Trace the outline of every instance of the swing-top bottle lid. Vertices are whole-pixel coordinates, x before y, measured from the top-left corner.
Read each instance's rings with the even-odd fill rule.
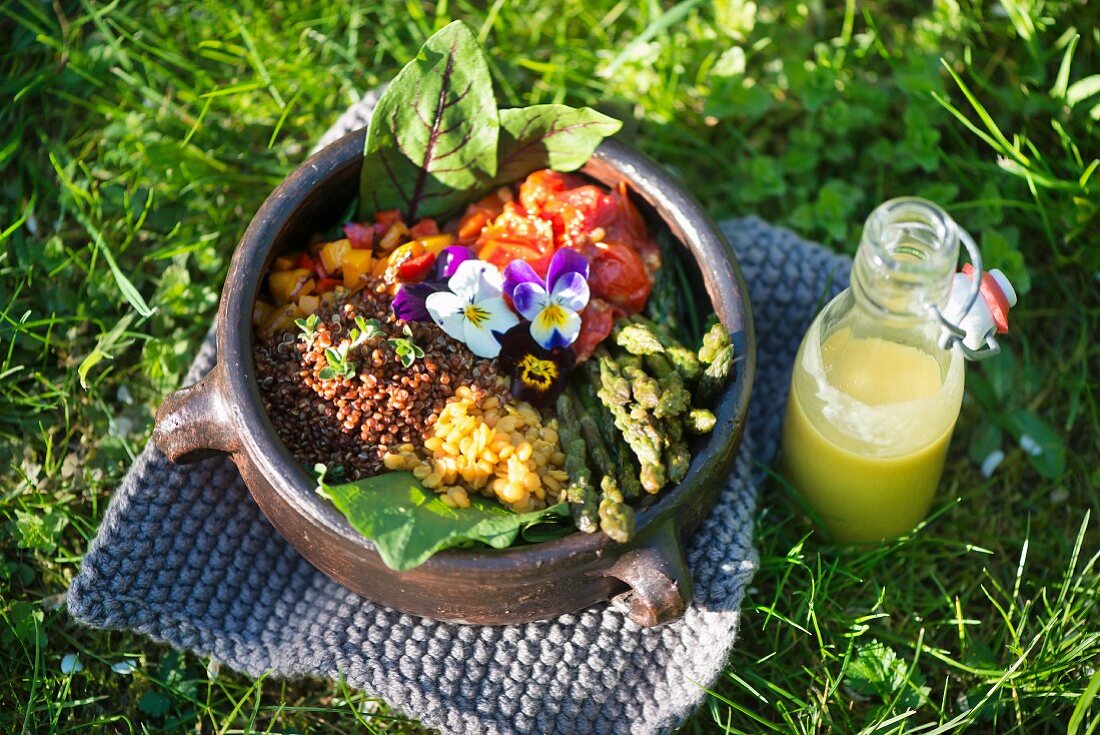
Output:
[[[1007,278],[999,269],[982,272],[978,288],[980,297],[974,300],[969,310],[964,313],[975,272],[972,264],[968,263],[956,275],[948,304],[944,312],[948,319],[964,331],[963,344],[971,350],[978,350],[996,334],[1008,333],[1008,313],[1017,302],[1017,294]]]

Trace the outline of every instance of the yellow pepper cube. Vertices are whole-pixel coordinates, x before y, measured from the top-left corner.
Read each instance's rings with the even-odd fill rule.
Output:
[[[285,304],[298,295],[311,292],[312,288],[305,289],[306,284],[312,282],[310,270],[303,268],[274,272],[269,275],[269,288],[277,304]]]
[[[325,270],[331,275],[335,275],[337,271],[341,269],[344,257],[352,248],[349,240],[347,238],[326,243],[322,248],[320,252],[320,257]]]
[[[354,290],[362,286],[361,279],[371,272],[372,254],[370,250],[364,249],[351,249],[343,255],[343,281],[345,287]]]
[[[267,319],[261,330],[266,337],[280,331],[288,331],[295,327],[294,320],[300,318],[304,315],[297,304],[290,303],[273,310]]]
[[[444,249],[452,245],[454,241],[454,236],[450,234],[440,234],[438,235],[428,236],[420,238],[419,242],[424,251],[430,252],[437,255]]]
[[[316,313],[320,306],[320,297],[316,295],[304,295],[298,298],[298,302],[299,308],[307,315]]]
[[[273,270],[278,271],[284,271],[293,269],[295,267],[297,260],[297,254],[288,254],[290,255],[281,256],[276,258],[274,263]]]
[[[404,241],[408,234],[408,228],[401,221],[396,221],[389,228],[378,244],[379,249],[383,252],[389,252],[395,248]]]

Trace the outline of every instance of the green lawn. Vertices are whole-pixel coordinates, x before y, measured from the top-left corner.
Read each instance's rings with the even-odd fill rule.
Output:
[[[1099,531],[1100,423],[1096,374],[1100,358],[1100,252],[1096,160],[1100,150],[1100,3],[1033,0],[833,3],[803,2],[572,0],[477,3],[335,2],[233,4],[120,0],[109,4],[23,0],[0,5],[0,455],[4,476],[0,518],[0,732],[61,732],[420,731],[414,723],[394,722],[381,703],[335,684],[253,681],[132,635],[86,631],[67,618],[61,598],[126,466],[148,438],[156,405],[179,381],[215,309],[230,252],[256,208],[343,108],[405,63],[432,29],[459,17],[481,30],[503,105],[561,101],[614,110],[641,147],[680,175],[716,217],[756,213],[841,250],[853,251],[866,213],[890,196],[918,193],[942,203],[979,239],[988,265],[1003,268],[1022,292],[1002,358],[969,370],[968,392],[933,520],[910,537],[868,552],[836,549],[816,535],[779,482],[765,492],[756,532],[763,562],[746,604],[741,640],[707,706],[683,728],[687,733],[828,732],[1092,733],[1100,721]],[[1007,456],[990,478],[977,463],[998,446]],[[1023,433],[1040,441],[1044,452],[1033,456],[1018,446]],[[65,655],[78,654],[83,670],[66,673]]]

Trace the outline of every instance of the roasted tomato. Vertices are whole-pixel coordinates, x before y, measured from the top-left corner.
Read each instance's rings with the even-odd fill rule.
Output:
[[[623,310],[601,299],[593,298],[581,313],[581,328],[577,340],[573,343],[572,348],[575,353],[577,362],[582,362],[588,359],[597,346],[611,333],[615,319],[625,315]]]
[[[542,210],[542,216],[553,223],[555,239],[558,246],[576,249],[590,256],[595,255],[585,249],[594,240],[598,241],[604,239],[597,230],[603,231],[615,218],[618,210],[614,199],[600,188],[592,185],[584,185],[554,194],[546,203]]]
[[[460,220],[456,232],[458,245],[470,246],[477,242],[484,227],[501,214],[506,203],[512,201],[511,191],[506,187],[502,187],[468,206]]]
[[[622,308],[631,314],[641,311],[652,288],[652,282],[641,256],[632,248],[625,245],[604,242],[597,246],[595,256],[591,261],[591,271],[588,283],[592,294]]]
[[[483,229],[474,248],[479,258],[495,265],[502,269],[513,260],[521,259],[529,262],[538,274],[544,276],[550,258],[555,250],[552,226],[549,221],[529,216],[521,206],[513,201],[504,206],[502,213]]]
[[[647,272],[651,279],[661,266],[661,253],[659,248],[649,235],[645,221],[640,213],[630,200],[626,183],[622,182],[610,195],[616,206],[616,215],[606,227],[605,237],[606,241],[627,244],[640,255],[646,267]]]
[[[552,196],[557,193],[572,188],[584,185],[586,181],[578,175],[558,172],[548,169],[544,169],[531,173],[519,187],[519,201],[525,210],[534,214],[538,214]]]

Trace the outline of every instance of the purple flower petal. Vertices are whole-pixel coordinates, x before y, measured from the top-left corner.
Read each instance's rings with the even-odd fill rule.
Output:
[[[446,290],[446,286],[441,283],[427,281],[422,283],[402,285],[393,299],[391,307],[394,313],[398,318],[408,322],[417,321],[433,321],[425,305],[426,298],[433,293]]]
[[[517,285],[512,295],[513,304],[517,312],[527,319],[533,321],[549,303],[549,297],[541,283],[524,282]]]
[[[578,252],[569,248],[561,248],[554,255],[549,265],[546,282],[548,289],[552,291],[558,279],[564,275],[570,273],[580,274],[581,278],[587,281],[589,274],[589,264],[586,258]]]
[[[590,291],[586,281],[578,272],[564,273],[555,281],[554,287],[550,295],[553,302],[576,312],[582,311],[589,301]]]
[[[473,251],[469,248],[462,246],[449,246],[441,251],[438,256],[435,265],[433,280],[445,280],[450,278],[457,269],[460,264],[476,257]]]
[[[507,265],[504,271],[504,284],[503,289],[504,293],[514,300],[514,292],[519,285],[525,283],[532,283],[545,288],[543,280],[539,277],[530,264],[525,261],[519,260],[514,260]]]

